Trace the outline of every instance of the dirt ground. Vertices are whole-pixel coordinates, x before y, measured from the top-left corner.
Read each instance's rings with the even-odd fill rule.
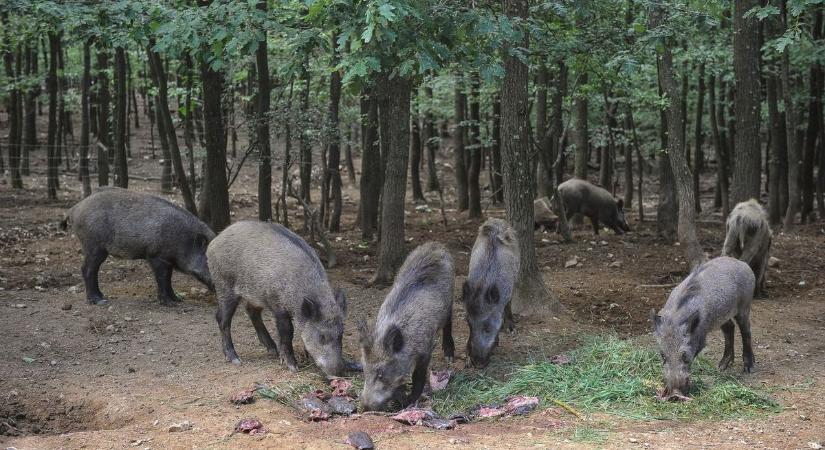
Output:
[[[224,361],[214,315],[216,298],[191,278],[176,273],[173,283],[186,302],[170,309],[156,303],[154,278],[145,262],[108,259],[101,271],[101,289],[111,299],[110,306],[100,307],[86,304],[80,272],[81,256],[77,240],[56,229],[63,212],[81,197],[75,175],[63,175],[59,201],[47,202],[44,176],[27,177],[25,192],[0,186],[0,445],[21,448],[348,448],[343,442],[349,431],[369,431],[379,448],[745,448],[812,448],[825,443],[823,364],[825,349],[825,236],[822,223],[803,226],[792,234],[775,235],[773,253],[781,261],[769,271],[768,295],[755,301],[752,314],[756,372],[741,378],[745,383],[770,387],[785,411],[758,418],[717,422],[635,421],[620,419],[605,412],[579,419],[560,409],[549,408],[526,417],[464,425],[448,432],[405,426],[379,416],[358,416],[319,423],[305,422],[290,408],[265,399],[236,408],[227,397],[258,382],[271,383],[302,379],[318,370],[303,358],[301,374],[293,374],[267,355],[243,314],[238,315],[232,332],[243,364],[236,367]],[[648,313],[662,305],[669,291],[688,271],[680,248],[657,239],[652,221],[654,202],[647,198],[648,222],[640,223],[635,212],[628,218],[634,231],[621,237],[605,232],[596,238],[584,225],[575,230],[575,244],[560,244],[555,233],[537,233],[539,262],[546,283],[566,308],[558,317],[529,317],[520,319],[515,334],[503,336],[496,360],[520,362],[573,348],[582,336],[612,332],[650,344]],[[354,318],[374,315],[386,291],[366,284],[374,269],[375,244],[364,245],[354,224],[357,191],[347,186],[342,233],[331,236],[339,264],[329,272],[332,285],[346,288],[350,304],[343,348],[348,355],[358,357]],[[438,200],[433,195],[427,211],[407,203],[407,248],[429,239],[445,242],[456,259],[458,289],[466,274],[469,254],[478,224],[448,208],[449,231],[442,227]],[[249,162],[231,190],[233,220],[256,217],[255,165]],[[130,162],[131,188],[157,193],[160,182],[141,178],[158,176],[158,163],[141,154]],[[700,237],[708,254],[718,254],[724,237],[719,215],[704,213]],[[269,431],[260,437],[232,433],[235,424],[244,417],[258,417]],[[467,330],[462,306],[458,302],[454,331],[459,348],[457,366],[462,368]],[[721,333],[711,334],[705,355],[714,360],[721,356]],[[186,421],[193,423],[191,431],[169,432],[169,425]],[[302,224],[302,212],[293,204],[293,224]],[[489,207],[484,214],[503,217],[501,208]],[[576,256],[582,265],[565,269],[565,262]],[[441,178],[450,177],[449,167],[441,166]],[[435,363],[444,364],[437,349]],[[713,193],[706,189],[707,204]]]

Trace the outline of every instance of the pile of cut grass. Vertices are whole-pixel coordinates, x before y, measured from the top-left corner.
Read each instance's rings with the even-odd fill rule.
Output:
[[[479,404],[497,403],[512,395],[538,396],[545,406],[561,403],[585,413],[601,412],[638,420],[666,419],[695,420],[741,417],[780,411],[780,406],[764,391],[743,385],[731,376],[719,372],[714,364],[700,357],[694,363],[692,369],[692,400],[684,403],[660,402],[654,398],[656,388],[661,385],[661,360],[654,350],[610,336],[588,338],[584,345],[568,353],[570,364],[560,365],[544,362],[537,362],[514,368],[502,381],[480,374],[458,373],[445,390],[435,393],[433,397],[434,410],[443,415],[466,413]]]

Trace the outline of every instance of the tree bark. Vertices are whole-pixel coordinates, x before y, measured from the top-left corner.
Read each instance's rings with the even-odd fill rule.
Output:
[[[109,56],[106,48],[99,48],[97,54],[97,67],[98,75],[97,82],[98,92],[97,97],[98,101],[97,116],[98,120],[97,131],[97,139],[105,148],[97,147],[98,183],[99,186],[107,186],[109,183],[109,154],[108,149],[112,147],[109,122],[110,112],[110,103],[109,82],[107,72],[109,61]]]
[[[576,93],[574,105],[575,123],[574,143],[576,150],[574,164],[574,176],[581,179],[587,179],[587,165],[589,158],[589,149],[588,122],[588,101],[586,95],[581,91],[581,87],[587,84],[588,80],[587,73],[582,73],[579,78],[579,86],[580,92]]]
[[[258,171],[258,218],[262,221],[272,221],[272,175],[271,152],[269,125],[270,99],[270,78],[268,60],[267,34],[264,29],[262,40],[258,44],[256,51],[256,68],[258,85],[256,115],[256,139],[260,157]],[[267,0],[261,0],[257,3],[256,8],[266,14],[267,8]]]
[[[362,238],[366,240],[372,239],[378,227],[378,209],[382,183],[381,158],[378,136],[378,103],[374,88],[365,88],[362,92],[361,100],[362,142],[362,154],[360,187],[359,191],[360,197],[359,221],[362,232]]]
[[[90,73],[91,69],[91,40],[88,39],[83,42],[83,71],[81,83],[81,129],[80,144],[79,173],[82,184],[83,198],[88,197],[91,193],[91,186],[89,168],[90,125],[89,96],[91,77]]]
[[[717,184],[719,190],[723,217],[726,217],[730,210],[729,202],[727,165],[724,150],[725,140],[719,129],[719,123],[717,118],[716,91],[715,87],[717,76],[711,73],[708,80],[709,109],[711,129],[714,143],[715,156],[717,165]]]
[[[433,115],[431,109],[427,108],[424,117],[424,125],[425,147],[427,151],[427,166],[428,170],[427,185],[427,191],[440,191],[440,184],[438,179],[436,161],[436,155],[439,149],[440,137],[437,132]],[[429,105],[433,104],[433,88],[429,85],[425,87],[425,92]]]
[[[810,65],[808,104],[808,119],[805,134],[803,154],[803,160],[801,172],[802,194],[801,217],[802,223],[807,223],[814,207],[814,167],[816,163],[816,145],[822,120],[822,95],[825,84],[825,72],[820,64],[815,61]],[[819,48],[823,45],[822,36],[823,13],[821,8],[817,8],[814,13],[814,18],[811,31],[811,39],[815,48]]]
[[[755,17],[745,19],[744,14],[761,3],[757,0],[735,0],[734,5],[734,69],[736,88],[736,95],[734,100],[737,135],[734,150],[736,161],[734,168],[731,196],[734,204],[753,198],[759,199],[761,174],[761,145],[759,136],[761,92],[759,78],[759,60],[760,56],[759,37],[759,25]]]
[[[659,182],[659,202],[657,206],[657,232],[661,237],[670,242],[676,241],[677,235],[677,227],[679,207],[677,200],[676,185],[668,151],[669,145],[669,119],[667,113],[663,108],[660,112],[660,138],[661,150],[658,156]],[[658,89],[660,98],[664,94],[661,81],[661,74],[659,74]],[[657,61],[657,71],[662,71],[659,66]]]
[[[492,143],[491,154],[491,186],[493,186],[493,197],[496,203],[504,203],[504,197],[502,171],[501,142],[501,103],[500,94],[497,94],[494,100],[493,109]]]
[[[299,135],[300,156],[299,165],[299,175],[301,186],[300,194],[302,199],[308,203],[311,203],[311,183],[312,161],[312,150],[311,143],[307,134],[305,125],[301,125],[302,130]],[[311,79],[308,66],[308,61],[305,61],[302,73],[302,79],[304,83],[303,89],[301,93],[301,123],[305,124],[308,118],[310,99],[310,83]]]
[[[468,178],[468,171],[465,163],[466,159],[465,138],[465,107],[466,101],[462,86],[462,77],[458,75],[455,82],[454,108],[455,116],[455,127],[453,139],[454,143],[454,169],[456,180],[456,195],[458,203],[458,211],[466,211],[469,207]]]
[[[534,175],[531,170],[529,141],[528,66],[516,57],[510,54],[507,47],[514,46],[529,48],[528,34],[524,33],[521,42],[506,43],[503,53],[504,65],[504,76],[501,93],[502,103],[502,146],[503,152],[504,194],[508,220],[515,230],[517,235],[520,253],[520,266],[512,298],[512,311],[517,314],[524,314],[543,306],[554,312],[560,310],[561,306],[557,299],[547,291],[538,267],[534,237],[533,185]],[[508,17],[521,19],[527,21],[529,8],[528,0],[504,0],[504,11]]]
[[[469,159],[470,163],[467,172],[469,211],[468,217],[471,219],[477,219],[482,218],[480,181],[481,163],[483,156],[483,149],[481,144],[480,127],[480,100],[479,98],[480,80],[478,72],[474,72],[471,76],[471,89],[469,102],[470,118],[470,136]]]
[[[330,106],[328,122],[328,128],[331,132],[327,155],[328,175],[327,185],[331,191],[324,194],[333,201],[329,216],[329,232],[340,232],[340,222],[342,211],[342,181],[340,171],[340,153],[341,141],[339,113],[342,84],[340,71],[335,70],[330,75]],[[333,49],[332,67],[337,66],[338,62],[337,50]],[[336,40],[333,33],[332,45],[334,49]]]
[[[208,216],[204,220],[214,232],[218,233],[228,226],[230,222],[228,188],[226,168],[226,147],[225,126],[221,102],[222,95],[224,88],[224,80],[222,74],[212,69],[207,61],[201,61],[201,73],[203,94],[204,124],[206,143],[206,175],[202,195],[208,199]]]
[[[634,193],[633,172],[633,153],[634,147],[632,143],[632,136],[624,138],[623,150],[624,158],[624,207],[628,210],[632,210]],[[627,112],[624,116],[623,128],[625,134],[631,133],[633,127],[632,118],[630,114],[631,105],[627,103]]]
[[[128,172],[126,148],[126,138],[127,102],[126,87],[127,83],[126,76],[126,65],[125,52],[124,47],[120,46],[115,49],[115,85],[116,94],[115,103],[114,132],[115,164],[115,186],[123,188],[128,188]]]
[[[20,147],[21,135],[21,125],[18,121],[19,116],[18,109],[20,91],[15,84],[9,91],[8,96],[7,111],[9,119],[8,158],[11,186],[15,189],[22,189],[23,185],[20,167],[21,151]],[[11,31],[8,26],[8,13],[4,12],[2,16],[2,22],[5,33],[5,42],[3,56],[6,76],[8,80],[16,80],[17,76],[14,69],[14,55],[12,52],[11,37],[10,35]]]
[[[59,132],[57,120],[58,108],[58,84],[57,75],[58,53],[60,50],[60,38],[57,32],[52,31],[48,33],[49,47],[49,62],[47,82],[47,88],[49,99],[47,137],[47,194],[49,199],[57,199],[57,190],[59,189],[58,168],[59,162],[57,158],[59,153],[58,141],[58,134]]]
[[[413,197],[413,202],[425,202],[420,177],[422,145],[421,132],[419,124],[417,110],[411,117],[410,129],[411,127],[410,152],[410,172]]]
[[[552,150],[551,146],[552,138],[549,132],[548,119],[547,89],[549,81],[549,72],[543,57],[536,75],[535,84],[536,96],[535,107],[536,122],[534,142],[538,145],[537,151],[538,155],[537,182],[539,196],[543,196],[552,197],[553,192],[553,188],[551,176],[551,168],[553,159],[551,155]]]
[[[409,139],[410,101],[412,86],[410,81],[398,76],[391,78],[386,74],[382,74],[376,87],[379,100],[382,140],[386,139],[387,153],[384,158],[386,162],[382,193],[380,238],[376,273],[371,282],[375,284],[386,284],[391,282],[397,270],[403,262],[405,255],[405,241],[404,218]]]
[[[659,71],[660,84],[669,97],[670,103],[668,114],[669,133],[668,138],[668,154],[670,158],[671,168],[675,176],[679,201],[678,226],[678,231],[679,240],[684,249],[688,262],[694,267],[706,259],[697,236],[695,202],[693,195],[692,176],[687,161],[685,151],[685,132],[683,112],[679,91],[673,71],[672,52],[666,43],[657,58]],[[664,11],[661,6],[654,6],[651,12],[650,19],[651,30],[657,28],[666,20]]]
[[[696,119],[694,125],[694,155],[695,155],[693,167],[693,188],[695,203],[695,210],[701,213],[700,176],[702,171],[704,159],[702,148],[704,143],[703,123],[705,88],[705,63],[700,63],[698,71],[698,81],[696,105]]]
[[[780,196],[781,186],[780,181],[782,178],[780,160],[787,158],[787,138],[785,134],[785,125],[784,120],[780,113],[778,108],[777,77],[773,75],[768,75],[766,82],[768,109],[771,138],[771,153],[769,162],[771,175],[769,180],[770,184],[768,211],[771,225],[778,225],[781,221],[782,212],[780,202]]]
[[[34,83],[29,88],[25,95],[24,111],[25,110],[23,129],[24,129],[22,152],[21,172],[24,177],[30,175],[30,152],[37,150],[38,145],[37,138],[36,120],[37,116],[37,98],[40,93],[40,83]],[[37,51],[37,46],[31,46],[27,45],[25,50],[27,73],[29,77],[37,77],[38,73],[37,62],[38,58]]]
[[[788,165],[788,205],[783,224],[785,231],[790,231],[793,227],[796,216],[800,210],[801,194],[800,190],[801,186],[801,161],[802,157],[801,138],[797,129],[798,119],[796,106],[793,101],[793,94],[796,83],[791,76],[789,50],[786,46],[782,56],[782,86],[785,109],[787,143]],[[787,27],[787,19],[786,2],[782,0],[781,5],[782,15],[785,19],[783,30]]]

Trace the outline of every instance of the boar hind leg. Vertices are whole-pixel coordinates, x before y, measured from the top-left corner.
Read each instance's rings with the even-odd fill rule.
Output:
[[[455,350],[455,346],[452,334],[452,315],[449,315],[447,320],[442,330],[442,348],[445,358],[448,362],[448,363],[452,364],[454,357]]]
[[[279,308],[275,313],[277,327],[279,336],[278,347],[281,361],[293,372],[297,372],[298,370],[292,343],[294,334],[294,330],[291,317],[287,311]]]
[[[171,284],[173,269],[172,264],[160,258],[150,258],[148,261],[154,273],[157,284],[159,302],[166,306],[172,306],[176,302],[182,301],[181,300],[174,291]]]
[[[239,300],[238,296],[233,292],[225,289],[217,289],[219,307],[216,313],[216,319],[221,330],[223,351],[227,361],[231,362],[232,364],[239,365],[241,362],[236,352],[232,341],[231,332],[231,323],[237,307]]]
[[[86,291],[87,301],[91,304],[104,305],[109,302],[100,291],[98,275],[100,266],[108,256],[108,252],[104,249],[101,248],[86,252],[82,268],[82,274]]]
[[[718,365],[719,370],[724,370],[728,368],[734,359],[734,340],[735,326],[732,320],[729,320],[721,326],[724,338],[724,354]]]
[[[749,318],[749,314],[747,313],[741,314],[741,313],[735,317],[736,322],[739,328],[742,340],[744,368],[744,372],[751,373],[754,365],[754,358],[751,339],[751,334]]]
[[[595,236],[599,234],[599,222],[598,217],[592,216],[594,217],[590,217],[590,218]]]
[[[411,404],[418,401],[424,389],[428,375],[428,371],[431,355],[423,356],[417,359],[415,367],[412,374],[412,387],[409,396],[407,400],[407,404]]]
[[[504,318],[502,328],[506,330],[509,333],[513,333],[515,329],[515,323],[513,315],[511,309],[511,304],[509,301],[505,307],[504,314]]]
[[[250,304],[247,304],[246,311],[255,329],[258,338],[260,342],[267,350],[270,355],[277,357],[279,355],[276,345],[264,324],[262,317],[262,308],[256,307]]]

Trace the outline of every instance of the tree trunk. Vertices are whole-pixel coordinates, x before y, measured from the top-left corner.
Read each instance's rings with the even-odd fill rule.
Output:
[[[299,135],[300,156],[299,165],[299,173],[301,188],[300,194],[302,199],[308,203],[311,203],[311,183],[312,161],[312,149],[310,140],[306,130],[307,126],[306,122],[308,118],[310,99],[310,83],[311,79],[308,66],[308,61],[305,61],[302,73],[302,79],[304,82],[303,90],[301,93],[301,131]]]
[[[340,72],[336,70],[330,73],[330,106],[328,122],[328,128],[330,135],[327,158],[328,172],[327,185],[332,192],[323,194],[332,199],[332,207],[330,211],[328,228],[330,232],[339,232],[342,209],[342,181],[340,171],[340,157],[341,139],[339,114],[342,85]],[[338,65],[338,55],[335,49],[336,36],[334,32],[332,42],[333,50],[333,59],[331,64],[332,68]]]
[[[378,227],[378,209],[382,183],[381,158],[378,136],[378,103],[375,92],[375,88],[366,88],[362,91],[361,102],[362,140],[362,154],[360,187],[359,191],[360,197],[360,214],[359,221],[362,232],[362,238],[366,240],[372,239]]]
[[[555,166],[553,169],[553,185],[554,191],[562,181],[563,175],[565,171],[566,162],[564,151],[566,143],[561,141],[566,138],[565,127],[563,113],[563,105],[564,99],[567,93],[567,77],[568,71],[563,58],[557,61],[558,72],[554,87],[554,91],[551,97],[552,110],[551,128],[552,132],[551,139],[552,151],[551,160]]]
[[[161,164],[161,192],[166,193],[171,193],[173,190],[173,183],[171,157],[171,153],[169,149],[169,135],[166,127],[166,123],[159,106],[159,100],[153,109],[154,109],[161,147],[161,152],[162,158],[160,162]]]
[[[347,126],[346,136],[345,159],[349,184],[354,187],[357,182],[356,175],[353,159],[353,142],[357,137],[355,132],[356,125]]]
[[[736,160],[734,168],[731,196],[735,204],[753,198],[759,199],[761,174],[761,147],[759,136],[761,92],[759,82],[759,73],[758,62],[760,57],[759,38],[759,26],[756,18],[745,19],[743,15],[761,3],[756,0],[735,0],[734,26],[734,69],[737,94],[734,99],[737,136],[735,140],[734,152]]]
[[[668,151],[669,145],[669,117],[663,108],[660,112],[660,138],[661,150],[658,156],[659,182],[659,202],[657,206],[657,232],[661,237],[670,242],[676,241],[677,235],[677,227],[679,208],[677,201],[676,185]],[[663,90],[661,80],[661,74],[659,74],[658,90],[659,96],[663,97]],[[661,70],[657,61],[657,72]]]
[[[480,100],[479,98],[480,80],[478,72],[474,72],[471,76],[471,91],[469,104],[470,116],[470,136],[469,159],[470,163],[467,172],[468,183],[469,219],[478,219],[482,217],[480,183],[481,161],[483,157],[480,132]]]
[[[771,224],[775,226],[781,224],[783,213],[788,206],[782,202],[787,202],[787,146],[788,140],[786,132],[786,120],[779,108],[781,81],[781,59],[773,58],[769,61],[770,69],[766,75],[766,91],[768,110],[771,152],[768,164],[770,169],[768,215]],[[772,17],[765,24],[766,39],[774,39],[780,36],[782,32],[781,18]],[[774,0],[773,4],[779,1]]]
[[[115,105],[114,130],[115,164],[115,186],[123,188],[128,188],[128,173],[126,147],[127,93],[126,67],[125,50],[121,45],[115,49],[115,88],[116,92]]]
[[[438,179],[436,161],[436,155],[439,149],[440,138],[437,132],[431,107],[426,110],[424,117],[424,125],[425,147],[427,150],[427,162],[428,172],[427,191],[440,191],[440,184]],[[433,105],[433,89],[428,84],[425,88],[425,92],[429,105]]]
[[[791,76],[789,50],[786,46],[782,56],[782,86],[785,109],[787,144],[788,166],[788,188],[789,194],[788,207],[785,214],[783,226],[786,232],[790,231],[793,226],[797,214],[800,210],[801,194],[800,190],[801,184],[801,167],[802,151],[799,132],[797,130],[798,119],[796,106],[793,101],[793,94],[796,83]],[[781,1],[782,14],[785,19],[783,28],[787,28],[787,20],[786,1]]]
[[[257,144],[260,155],[258,174],[258,218],[262,221],[272,221],[272,200],[271,196],[272,178],[271,152],[269,126],[270,98],[270,78],[268,62],[267,35],[265,30],[263,38],[258,44],[256,51],[256,68],[258,85],[256,114],[256,136]],[[257,4],[256,8],[266,14],[267,0],[260,0]]]
[[[493,186],[493,198],[496,203],[502,203],[504,199],[502,172],[501,143],[501,103],[500,94],[497,94],[494,100],[493,109],[492,145],[491,152],[492,161],[491,162],[491,186]]]
[[[634,147],[632,144],[632,136],[624,138],[624,144],[622,145],[624,157],[624,208],[631,210],[632,208],[634,192],[633,175],[633,153]],[[624,116],[623,126],[625,135],[630,133],[633,128],[632,118],[630,114],[631,105],[627,103],[627,112]]]
[[[110,112],[110,105],[109,82],[107,72],[109,62],[109,56],[105,48],[99,48],[97,54],[97,64],[98,78],[97,82],[98,92],[97,96],[98,100],[97,116],[98,120],[97,128],[98,132],[97,136],[98,140],[105,148],[97,146],[98,172],[98,186],[108,186],[109,182],[109,153],[108,149],[112,147],[109,122]]]
[[[668,152],[672,170],[675,176],[679,201],[678,226],[678,232],[679,240],[684,249],[687,259],[693,268],[706,259],[697,236],[695,202],[693,195],[692,177],[687,161],[685,151],[685,132],[683,112],[681,105],[680,93],[673,72],[673,64],[671,50],[666,43],[658,56],[658,63],[660,84],[670,99],[670,106],[668,112],[669,133],[668,140]],[[654,6],[651,12],[650,21],[651,29],[657,28],[666,20],[663,8],[659,6]]]
[[[185,144],[187,148],[189,172],[189,182],[193,200],[196,196],[197,188],[197,177],[195,169],[195,161],[194,148],[195,142],[194,117],[195,113],[194,104],[192,97],[195,76],[192,59],[190,55],[186,53],[184,60],[186,79],[185,90],[186,88],[186,112],[183,118],[184,122],[184,132]]]
[[[281,203],[283,208],[282,223],[284,227],[289,227],[287,198],[290,179],[290,172],[292,164],[291,156],[292,144],[292,125],[293,119],[292,104],[294,89],[294,78],[290,78],[289,89],[285,111],[284,140],[284,156],[282,168]]]
[[[49,199],[57,199],[58,181],[58,168],[59,162],[57,158],[59,151],[57,140],[59,131],[57,122],[58,104],[58,84],[57,75],[58,53],[60,49],[60,38],[57,32],[52,31],[48,33],[49,47],[49,62],[47,82],[47,89],[49,97],[47,138],[47,190]]]
[[[576,95],[574,104],[575,124],[574,142],[575,148],[574,173],[575,177],[582,179],[587,179],[587,165],[589,158],[588,137],[588,102],[587,97],[582,88],[588,81],[588,75],[585,73],[580,75],[579,80],[579,91]]]
[[[698,83],[696,105],[696,116],[694,132],[694,156],[695,154],[693,169],[693,188],[696,212],[701,212],[700,176],[703,166],[704,157],[702,149],[704,139],[703,130],[704,99],[705,95],[705,63],[700,63],[698,71]]]
[[[561,306],[557,299],[547,291],[537,264],[534,236],[534,220],[533,201],[535,196],[533,188],[534,174],[531,170],[529,141],[528,66],[515,56],[511,55],[506,47],[503,52],[504,62],[504,76],[501,93],[502,103],[502,136],[504,183],[504,194],[508,220],[515,230],[517,235],[520,253],[520,266],[512,298],[512,311],[517,314],[524,314],[543,306],[554,312],[559,311]],[[504,12],[510,17],[517,17],[526,21],[528,14],[528,0],[504,0]],[[508,47],[516,45],[525,49],[530,48],[526,33],[522,41],[504,44]]]
[[[822,95],[825,84],[825,72],[822,67],[815,59],[810,66],[810,78],[808,99],[808,119],[805,134],[801,175],[802,190],[801,223],[807,223],[814,206],[814,167],[816,163],[816,142],[819,136],[819,130],[822,120]],[[811,39],[815,48],[822,48],[822,34],[823,14],[821,8],[817,8],[814,13],[814,18],[811,31]]]
[[[151,72],[158,90],[156,109],[157,113],[159,134],[165,134],[168,148],[168,155],[164,155],[165,159],[170,158],[184,202],[186,209],[193,214],[198,215],[198,209],[187,179],[181,156],[177,138],[168,103],[167,76],[159,54],[153,51],[154,43],[150,42],[147,52]],[[225,183],[225,162],[222,158],[221,170]],[[220,101],[219,90],[215,90],[212,95]],[[227,217],[228,215],[228,201],[227,203]],[[228,225],[228,216],[226,223]]]
[[[40,86],[39,82],[31,85],[26,93],[24,107],[25,112],[23,128],[24,130],[22,150],[22,159],[21,172],[24,177],[30,175],[30,152],[37,150],[38,145],[37,138],[36,120],[37,116],[37,97],[39,96]],[[32,47],[27,45],[25,50],[27,71],[26,72],[29,77],[38,77],[37,62],[38,58],[36,45]]]
[[[454,168],[456,180],[456,195],[458,203],[458,211],[466,211],[469,207],[468,178],[468,172],[465,162],[466,158],[465,139],[465,107],[466,101],[462,86],[462,77],[458,75],[455,82],[454,108],[455,114],[454,147]]]
[[[18,121],[19,115],[17,108],[18,108],[20,92],[15,83],[9,91],[8,96],[7,111],[9,119],[9,127],[8,150],[9,155],[8,162],[12,188],[17,189],[22,189],[23,185],[20,168],[20,162],[21,150],[20,146],[21,136],[21,125]],[[2,23],[5,30],[5,49],[3,53],[4,64],[7,80],[16,80],[17,76],[14,70],[14,57],[11,46],[11,31],[8,27],[8,14],[4,12],[2,16]]]
[[[617,126],[617,122],[615,116],[615,111],[616,107],[615,103],[610,98],[612,93],[604,91],[605,123],[607,129],[608,139],[607,145],[603,145],[601,149],[602,154],[599,175],[599,182],[604,188],[613,193],[613,185],[614,145],[613,131]]]
[[[382,193],[380,238],[376,273],[371,282],[381,284],[391,283],[396,271],[402,264],[405,256],[404,221],[407,165],[408,161],[411,82],[398,76],[391,78],[387,75],[381,75],[376,88],[380,101],[381,139],[387,141],[386,145],[387,153],[384,158],[386,162]]]
[[[716,93],[715,84],[717,76],[711,73],[708,80],[709,106],[711,129],[713,137],[716,162],[717,162],[717,184],[719,190],[723,217],[726,217],[730,210],[729,203],[727,164],[724,152],[725,140],[719,129],[719,122],[717,118],[717,113],[715,93]]]
[[[91,82],[91,77],[90,73],[91,67],[91,40],[88,39],[83,42],[83,69],[81,85],[81,129],[80,144],[79,173],[82,184],[83,198],[88,197],[91,193],[91,186],[89,168],[90,125],[89,98],[89,94]]]
[[[552,138],[549,132],[547,120],[548,113],[547,98],[547,89],[549,81],[549,71],[542,57],[535,80],[535,87],[536,93],[535,108],[536,121],[534,142],[538,145],[537,151],[538,155],[537,183],[539,196],[543,196],[552,197],[553,192],[553,188],[551,176],[552,156],[551,142]]]
[[[411,121],[410,126],[411,130],[410,149],[410,172],[413,197],[413,202],[425,202],[420,177],[421,158],[422,148],[421,130],[420,130],[417,111],[411,116]]]
[[[206,143],[206,171],[202,195],[208,199],[208,216],[203,218],[213,231],[218,233],[230,224],[229,203],[226,164],[226,147],[225,126],[221,102],[222,95],[224,88],[224,80],[222,74],[212,69],[207,61],[201,61],[201,73],[203,93],[204,124]]]

